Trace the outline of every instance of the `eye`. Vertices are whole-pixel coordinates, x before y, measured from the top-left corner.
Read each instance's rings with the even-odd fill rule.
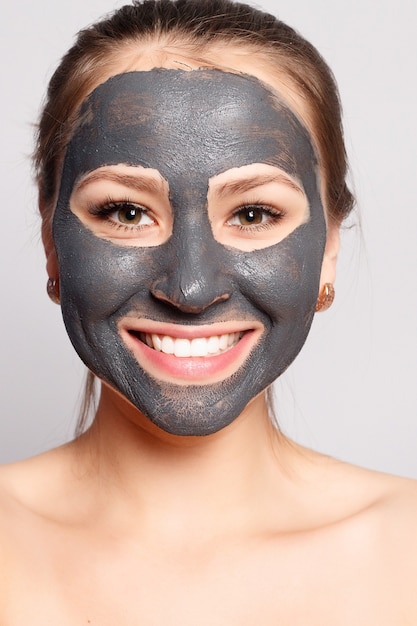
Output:
[[[245,206],[236,213],[234,215],[229,222],[232,225],[238,225],[247,226],[261,224],[264,220],[266,216],[262,208],[255,206]]]
[[[138,205],[126,202],[122,203],[110,203],[106,208],[107,215],[115,221],[125,225],[141,226],[152,225],[154,222],[148,214],[146,209]]]
[[[146,247],[159,245],[167,240],[172,233],[173,217],[169,194],[168,182],[156,170],[133,166],[116,165],[100,167],[80,177],[76,182],[70,196],[69,205],[71,212],[96,236],[121,246]]]
[[[266,207],[262,205],[252,204],[254,205],[245,205],[237,210],[228,221],[228,225],[242,227],[260,226],[269,224],[277,221],[283,217],[282,211],[279,211],[270,207]]]
[[[138,204],[133,203],[129,201],[110,201],[98,206],[94,205],[90,206],[89,210],[90,214],[108,222],[116,227],[133,227],[140,228],[154,225],[156,223],[149,214],[148,209]]]

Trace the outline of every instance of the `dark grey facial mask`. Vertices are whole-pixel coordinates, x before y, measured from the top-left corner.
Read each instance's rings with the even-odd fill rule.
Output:
[[[309,332],[317,296],[326,232],[324,214],[319,192],[316,157],[307,131],[274,91],[253,77],[212,70],[184,71],[157,69],[147,72],[133,72],[117,75],[98,87],[83,103],[79,123],[68,146],[52,231],[59,259],[62,311],[68,334],[81,359],[97,375],[119,391],[160,428],[177,435],[207,435],[229,425],[242,411],[246,405],[288,367],[300,350]],[[127,315],[170,323],[198,325],[233,320],[258,320],[266,330],[246,361],[235,374],[216,384],[187,386],[158,381],[143,370],[118,333],[117,322]],[[309,204],[311,218],[280,242],[260,250],[245,252],[224,246],[214,239],[207,211],[208,179],[229,169],[255,163],[275,165],[302,182]],[[96,168],[114,164],[138,165],[155,169],[168,181],[174,220],[171,238],[156,247],[122,247],[94,235],[70,210],[70,197],[77,179]]]

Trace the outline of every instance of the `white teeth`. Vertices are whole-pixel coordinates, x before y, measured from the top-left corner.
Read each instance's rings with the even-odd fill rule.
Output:
[[[177,339],[175,340],[174,341],[174,353],[176,357],[190,357],[191,353],[191,344],[189,340],[185,339]]]
[[[167,354],[174,354],[174,339],[168,336],[163,336],[161,346],[161,351]]]
[[[223,335],[221,335],[219,342],[219,347],[222,351],[228,348],[228,335],[226,334]]]
[[[197,338],[190,340],[183,338],[174,338],[169,336],[143,333],[142,340],[150,347],[157,351],[161,351],[166,354],[172,354],[179,358],[194,357],[202,357],[211,356],[222,353],[237,344],[241,336],[241,333],[235,333],[225,334],[218,336],[211,336],[207,338]]]
[[[219,337],[217,336],[213,336],[208,339],[207,344],[207,352],[210,354],[216,354],[218,353],[220,349],[219,342]]]
[[[158,335],[154,334],[150,335],[146,334],[145,336],[146,338],[146,342],[150,348],[154,347],[153,348],[158,351],[162,351],[162,343],[161,339]]]
[[[202,357],[206,356],[207,352],[207,340],[204,338],[196,338],[191,341],[191,356],[194,357]]]

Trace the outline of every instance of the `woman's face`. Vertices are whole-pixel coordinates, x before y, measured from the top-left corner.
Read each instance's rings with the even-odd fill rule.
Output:
[[[300,350],[308,334],[318,293],[326,230],[316,158],[308,132],[275,90],[251,76],[209,69],[193,71],[154,69],[118,74],[95,89],[83,104],[80,120],[68,146],[53,226],[53,233],[59,264],[62,310],[68,333],[81,359],[98,376],[127,399],[162,430],[179,435],[207,435],[230,424],[252,400],[286,369]]]

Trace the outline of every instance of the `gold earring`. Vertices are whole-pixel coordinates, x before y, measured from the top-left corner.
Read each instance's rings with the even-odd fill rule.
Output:
[[[332,304],[334,300],[335,295],[335,291],[332,283],[325,283],[318,298],[316,305],[315,312],[322,312],[328,309]]]
[[[47,292],[50,299],[56,304],[60,304],[59,284],[58,280],[52,278],[48,278],[47,285]]]

